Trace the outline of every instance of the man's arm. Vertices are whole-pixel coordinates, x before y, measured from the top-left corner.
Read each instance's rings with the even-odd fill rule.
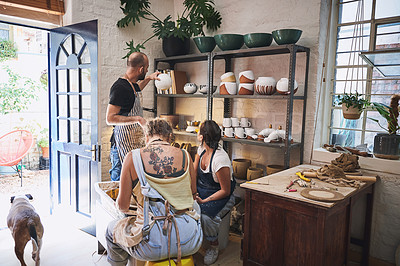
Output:
[[[142,90],[143,90],[148,83],[152,80],[161,80],[158,77],[158,75],[161,73],[157,71],[153,73],[148,76],[146,76],[144,80],[138,81],[137,83],[139,86],[141,91]]]
[[[146,123],[145,119],[139,116],[127,116],[117,115],[120,111],[121,107],[116,105],[108,104],[106,116],[106,121],[107,125],[117,125],[138,123],[142,126],[144,127]]]

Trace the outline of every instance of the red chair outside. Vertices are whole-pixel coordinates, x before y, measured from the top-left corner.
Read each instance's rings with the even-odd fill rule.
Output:
[[[0,137],[0,166],[11,166],[18,174],[21,180],[21,187],[22,185],[22,160],[30,150],[33,144],[33,136],[29,131],[25,130],[15,130],[4,135]],[[20,169],[18,169],[18,163],[20,163]]]

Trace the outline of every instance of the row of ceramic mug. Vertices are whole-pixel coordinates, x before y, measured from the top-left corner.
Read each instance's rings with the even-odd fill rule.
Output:
[[[231,127],[240,127],[247,128],[251,126],[251,123],[248,118],[244,117],[240,118],[240,120],[237,118],[233,117],[231,118],[223,118],[223,122],[222,124],[224,128]]]
[[[258,137],[254,128],[246,127],[248,128],[238,127],[234,127],[236,128],[230,127],[225,127],[222,132],[222,135],[226,137],[232,138],[233,137],[242,139],[244,138],[248,138],[255,139]]]

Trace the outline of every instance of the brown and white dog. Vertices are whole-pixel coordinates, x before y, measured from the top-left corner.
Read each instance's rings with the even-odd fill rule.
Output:
[[[22,266],[26,265],[24,261],[24,250],[26,245],[28,241],[32,239],[33,249],[32,253],[32,257],[35,261],[35,265],[38,266],[40,259],[39,254],[42,243],[42,239],[44,231],[44,229],[39,216],[32,205],[30,203],[27,196],[17,196],[11,199],[11,208],[7,217],[7,224],[11,232],[15,242],[15,251],[16,255],[20,262]]]

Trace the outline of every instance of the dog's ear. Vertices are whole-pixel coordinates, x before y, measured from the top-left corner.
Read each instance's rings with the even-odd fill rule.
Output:
[[[25,194],[25,195],[29,200],[33,200],[33,196],[30,194]]]
[[[10,199],[10,203],[14,203],[13,202],[15,198],[15,196],[12,196]]]

